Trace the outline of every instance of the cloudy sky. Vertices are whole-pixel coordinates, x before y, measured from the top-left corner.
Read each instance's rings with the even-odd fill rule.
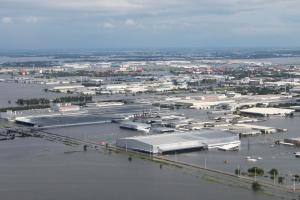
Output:
[[[84,49],[107,48],[145,48],[168,47],[193,47],[204,48],[227,47],[300,47],[300,0],[294,0],[0,0],[0,49]]]

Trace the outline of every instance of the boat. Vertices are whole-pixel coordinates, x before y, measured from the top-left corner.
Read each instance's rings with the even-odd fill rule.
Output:
[[[257,159],[253,158],[250,158],[246,160],[249,162],[257,162]]]
[[[249,156],[247,156],[246,159],[248,162],[257,162],[257,159],[253,158],[252,158]]]
[[[294,144],[293,143],[289,143],[281,141],[280,140],[279,144],[289,146],[294,146]]]

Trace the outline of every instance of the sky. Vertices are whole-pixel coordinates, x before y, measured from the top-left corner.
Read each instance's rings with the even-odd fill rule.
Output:
[[[31,49],[94,49],[117,48],[209,48],[254,47],[300,47],[300,10],[300,0],[0,0],[0,49],[14,50]]]

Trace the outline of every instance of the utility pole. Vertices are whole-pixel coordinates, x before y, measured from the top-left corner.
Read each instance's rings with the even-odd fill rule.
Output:
[[[247,148],[247,152],[249,156],[250,146],[250,140],[248,136]]]
[[[295,192],[296,188],[296,182],[295,184],[296,179],[294,175],[293,182],[293,192]]]
[[[255,170],[254,177],[254,181],[256,181],[256,167],[253,169]]]

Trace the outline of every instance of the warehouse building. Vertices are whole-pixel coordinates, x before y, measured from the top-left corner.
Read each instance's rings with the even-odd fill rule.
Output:
[[[238,136],[227,132],[215,130],[202,130],[200,131],[182,132],[154,135],[145,136],[141,136],[122,138],[117,140],[117,146],[123,148],[149,153],[160,154],[177,151],[188,151],[200,149],[204,149],[221,148],[225,147],[229,149],[226,150],[238,149],[240,146],[240,141]]]
[[[243,114],[249,115],[266,116],[277,115],[282,116],[291,115],[296,110],[290,109],[274,108],[270,107],[264,108],[257,107],[253,107],[251,108],[240,110],[240,113]]]

